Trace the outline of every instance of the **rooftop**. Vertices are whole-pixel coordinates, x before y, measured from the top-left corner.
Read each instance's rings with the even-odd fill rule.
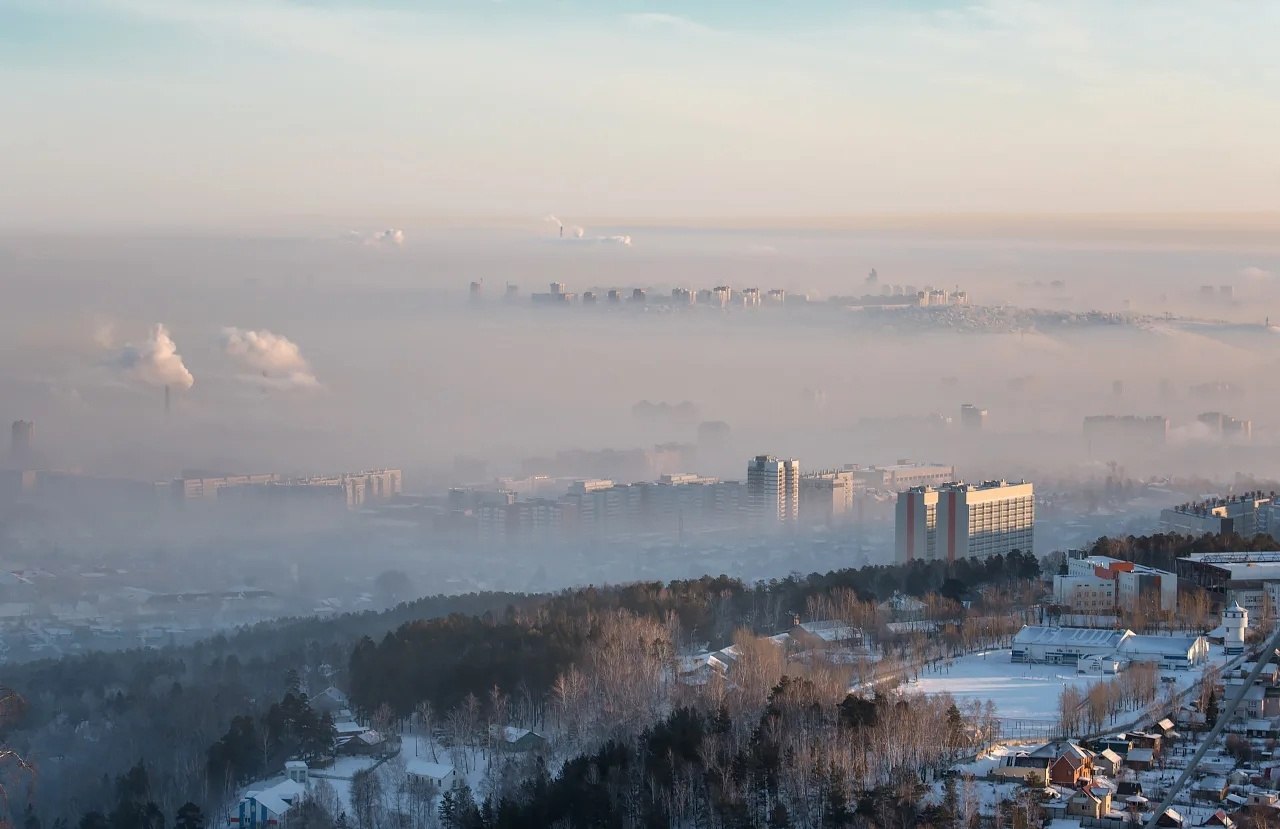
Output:
[[[1086,628],[1035,626],[1028,625],[1022,628],[1014,638],[1014,645],[1048,644],[1070,645],[1078,647],[1096,647],[1102,650],[1114,650],[1127,635],[1132,635],[1129,631]]]

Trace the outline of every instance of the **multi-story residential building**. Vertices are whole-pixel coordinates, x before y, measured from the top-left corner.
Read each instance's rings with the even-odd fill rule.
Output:
[[[872,466],[853,470],[854,480],[860,487],[900,492],[918,486],[937,486],[956,480],[955,467],[950,465],[918,463],[909,463],[904,460],[894,464],[880,467]]]
[[[985,427],[988,416],[988,411],[972,404],[968,403],[960,405],[960,423],[963,428],[968,431],[982,431]]]
[[[1260,492],[1251,492],[1241,495],[1183,504],[1161,511],[1160,524],[1162,532],[1197,536],[1235,533],[1246,537],[1269,532],[1273,501],[1271,495]]]
[[[899,493],[896,505],[896,526],[895,533],[896,561],[907,562],[918,559],[933,560],[937,558],[936,512],[939,494],[933,486],[918,486]]]
[[[1096,575],[1055,575],[1054,580],[1054,604],[1068,608],[1074,613],[1083,614],[1113,614],[1116,604],[1116,581]]]
[[[799,520],[804,523],[832,525],[851,520],[853,513],[853,473],[846,470],[826,470],[799,476]]]
[[[915,487],[898,495],[896,534],[897,559],[904,562],[917,558],[954,560],[969,557],[987,557],[1013,551],[1034,552],[1034,518],[1035,506],[1033,485],[1025,482],[988,481],[977,485],[954,482],[938,487]]]
[[[760,455],[748,461],[746,497],[749,515],[752,520],[765,525],[795,522],[799,516],[799,482],[800,476],[799,461],[794,459],[779,459],[766,455]]]
[[[34,436],[34,422],[27,420],[15,420],[11,426],[10,451],[9,456],[13,465],[18,468],[22,468],[31,462]]]
[[[1207,426],[1213,436],[1229,441],[1247,442],[1251,439],[1252,423],[1247,419],[1239,419],[1220,412],[1205,412],[1196,417],[1198,422]]]
[[[1164,444],[1167,439],[1169,422],[1166,416],[1133,416],[1099,415],[1084,417],[1083,434],[1089,445],[1104,448],[1135,445],[1147,446]]]

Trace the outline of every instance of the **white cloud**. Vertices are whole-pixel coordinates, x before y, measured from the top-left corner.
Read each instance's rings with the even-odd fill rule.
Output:
[[[145,341],[138,345],[129,344],[124,347],[116,359],[117,366],[127,379],[153,386],[168,386],[189,390],[194,384],[194,377],[184,364],[182,357],[178,354],[176,345],[164,324],[156,324]]]
[[[1249,266],[1240,270],[1239,275],[1245,279],[1255,281],[1262,281],[1269,280],[1273,276],[1272,272],[1258,266]]]
[[[687,34],[705,34],[713,32],[711,28],[685,17],[668,13],[652,12],[643,12],[624,15],[627,22],[634,26],[645,28],[660,27]]]
[[[320,384],[296,343],[283,336],[267,330],[246,330],[228,326],[223,331],[222,341],[225,354],[233,359],[244,369],[254,374],[244,378],[280,388],[305,389],[319,388]]]

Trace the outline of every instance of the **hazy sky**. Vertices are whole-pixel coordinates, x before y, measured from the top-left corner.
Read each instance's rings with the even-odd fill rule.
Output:
[[[31,228],[140,223],[199,226],[315,218],[396,220],[438,216],[524,216],[556,211],[585,217],[824,216],[896,211],[1176,211],[1267,210],[1280,206],[1280,63],[1280,3],[1023,1],[882,3],[594,0],[307,0],[0,0],[0,227]]]

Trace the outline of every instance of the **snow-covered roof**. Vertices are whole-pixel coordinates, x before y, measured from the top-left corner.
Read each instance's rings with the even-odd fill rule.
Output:
[[[1122,639],[1118,647],[1122,652],[1137,653],[1188,654],[1195,648],[1201,637],[1195,636],[1191,637],[1144,635],[1132,634]]]
[[[406,763],[406,774],[413,776],[438,780],[442,780],[454,772],[452,765],[431,762],[417,758],[413,758]]]
[[[365,732],[366,728],[353,721],[348,720],[334,723],[335,730],[340,735],[353,735]]]
[[[506,743],[515,743],[529,735],[534,734],[532,730],[511,726],[506,726],[501,729],[499,735]]]
[[[802,623],[798,626],[806,632],[827,642],[833,642],[856,637],[861,632],[857,629],[840,620],[818,620]]]
[[[1029,625],[1023,627],[1014,637],[1014,645],[1069,645],[1082,648],[1096,648],[1101,651],[1115,649],[1127,634],[1131,635],[1129,631],[1086,628],[1060,627]]]
[[[276,815],[283,815],[290,807],[293,801],[306,790],[302,784],[290,779],[286,779],[266,789],[256,792],[246,792],[246,798],[250,798]]]
[[[1149,748],[1133,748],[1127,753],[1126,761],[1130,763],[1137,762],[1144,762],[1149,763],[1154,761],[1154,750]]]

